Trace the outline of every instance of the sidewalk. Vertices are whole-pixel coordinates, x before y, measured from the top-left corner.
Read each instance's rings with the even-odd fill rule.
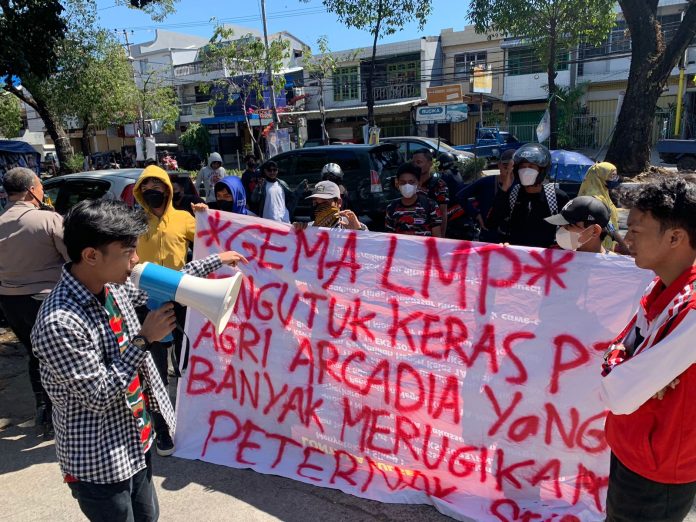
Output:
[[[334,490],[316,487],[288,479],[173,457],[161,458],[155,455],[153,462],[162,522],[191,522],[199,520],[209,522],[239,520],[247,522],[329,520],[333,522],[350,521],[394,521],[445,522],[452,519],[440,514],[432,507],[419,505],[386,504],[362,499]],[[62,483],[56,459],[54,443],[37,439],[31,424],[33,405],[23,349],[19,344],[7,344],[8,336],[0,336],[0,485],[3,501],[0,508],[0,520],[10,522],[72,522],[84,519],[67,486]]]

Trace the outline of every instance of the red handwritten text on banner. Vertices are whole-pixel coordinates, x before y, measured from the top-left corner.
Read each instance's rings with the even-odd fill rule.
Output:
[[[449,516],[493,521],[540,520],[569,522],[602,520],[608,468],[608,450],[603,432],[605,412],[597,397],[600,358],[606,343],[628,318],[648,277],[629,259],[392,235],[319,229],[296,232],[287,226],[244,216],[214,212],[198,220],[197,258],[231,248],[249,257],[245,282],[231,321],[220,337],[199,314],[192,312],[186,329],[191,342],[189,369],[179,385],[177,456],[276,474],[385,502],[430,503]]]

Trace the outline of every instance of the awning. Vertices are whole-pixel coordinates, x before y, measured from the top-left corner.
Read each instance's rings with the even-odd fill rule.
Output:
[[[394,114],[418,105],[424,102],[424,99],[413,100],[397,102],[392,103],[375,105],[374,109],[375,115]],[[343,117],[367,115],[367,105],[361,105],[359,106],[347,107],[328,109],[325,110],[327,117]],[[279,117],[299,116],[303,116],[309,119],[321,119],[321,114],[319,110],[311,110],[307,111],[296,111],[279,113]]]
[[[245,120],[244,115],[239,114],[237,115],[231,115],[202,118],[201,121],[202,124],[207,125],[226,123],[231,123],[244,122]]]

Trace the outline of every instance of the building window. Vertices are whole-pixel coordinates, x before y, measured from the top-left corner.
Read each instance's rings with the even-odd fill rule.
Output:
[[[631,40],[625,20],[619,20],[612,30],[610,36],[610,44],[609,49],[611,53],[631,52]]]
[[[681,23],[682,15],[678,13],[676,14],[658,16],[657,19],[661,26],[661,30],[665,39],[665,43],[669,44],[676,34]]]
[[[334,101],[358,100],[359,96],[359,70],[358,66],[338,68],[333,74],[334,94]]]
[[[485,67],[487,64],[487,51],[478,51],[474,52],[471,52],[455,55],[454,60],[454,68],[455,78],[460,79],[468,80],[472,71],[475,66],[481,66]]]
[[[391,63],[387,65],[387,84],[414,84],[419,82],[420,74],[420,62],[416,60],[396,63]]]
[[[512,76],[532,74],[537,74],[546,72],[546,66],[542,64],[533,49],[529,48],[521,48],[517,49],[510,49],[508,52],[508,75]],[[563,51],[558,53],[557,71],[568,70],[568,51]]]

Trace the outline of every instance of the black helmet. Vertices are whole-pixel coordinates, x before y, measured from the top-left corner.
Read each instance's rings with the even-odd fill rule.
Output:
[[[533,164],[539,167],[539,176],[537,177],[536,184],[542,183],[551,165],[551,155],[548,149],[543,145],[536,143],[528,143],[517,149],[513,157],[514,165],[514,173],[519,182],[518,171],[521,163],[528,163]]]
[[[438,155],[437,159],[439,163],[440,168],[444,168],[448,169],[453,167],[456,162],[454,155],[448,152],[442,152]]]

